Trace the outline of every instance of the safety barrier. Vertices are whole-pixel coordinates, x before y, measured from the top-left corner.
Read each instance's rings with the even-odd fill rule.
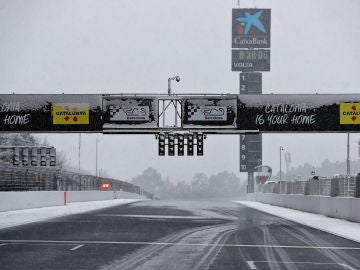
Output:
[[[4,164],[0,165],[0,191],[74,191],[97,190],[101,190],[102,183],[106,183],[110,184],[110,190],[115,191],[120,191],[139,194],[151,199],[153,198],[153,194],[147,192],[140,187],[127,182],[109,178],[104,178],[91,175],[87,175],[60,170],[55,168],[43,167],[29,167],[15,166]]]
[[[80,202],[101,201],[108,200],[125,199],[142,200],[146,198],[142,195],[120,191],[32,191],[20,192],[18,191],[14,192],[8,191],[6,192],[0,192],[0,212],[33,208],[56,206],[65,206],[69,203]]]
[[[357,192],[360,195],[356,190],[360,190],[360,181],[359,177],[352,176],[348,177],[340,177],[328,179],[320,179],[316,180],[314,179],[307,181],[300,181],[290,182],[286,181],[276,182],[271,182],[264,184],[258,185],[258,192],[263,193],[288,194],[315,195],[337,197],[357,197]]]

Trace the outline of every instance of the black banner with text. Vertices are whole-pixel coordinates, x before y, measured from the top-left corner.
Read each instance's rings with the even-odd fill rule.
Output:
[[[347,94],[341,95],[323,94],[319,95],[315,94],[294,95],[284,94],[269,94],[267,95],[243,95],[239,96],[238,107],[238,129],[245,130],[258,130],[261,132],[335,132],[360,131],[360,95],[355,95]]]

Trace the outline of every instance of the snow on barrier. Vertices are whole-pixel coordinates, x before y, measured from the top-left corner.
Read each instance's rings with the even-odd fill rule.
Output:
[[[256,193],[252,194],[248,194],[247,198],[251,201],[255,201],[269,204],[293,209],[314,213],[321,214],[331,217],[344,219],[357,222],[360,222],[360,198],[346,197],[333,197],[319,196],[307,195],[283,194],[261,193]]]
[[[35,208],[53,206],[58,206],[65,205],[70,202],[75,202],[98,201],[104,200],[123,199],[145,199],[145,197],[138,194],[126,192],[118,191],[48,191],[29,191],[27,192],[0,192],[0,212],[5,211]]]

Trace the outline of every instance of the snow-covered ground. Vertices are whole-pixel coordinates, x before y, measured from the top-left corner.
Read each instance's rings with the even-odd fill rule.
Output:
[[[275,206],[258,202],[246,201],[237,201],[237,202],[249,207],[289,220],[308,226],[315,228],[346,238],[359,242],[360,242],[360,223],[347,221],[345,220],[327,217],[323,215],[310,213],[277,206]]]
[[[53,218],[62,216],[82,213],[90,211],[109,207],[118,205],[122,205],[138,201],[141,201],[138,199],[119,199],[115,200],[97,201],[85,202],[69,203],[65,206],[56,206],[39,208],[19,210],[8,211],[4,212],[0,212],[0,229],[35,222],[41,221]]]

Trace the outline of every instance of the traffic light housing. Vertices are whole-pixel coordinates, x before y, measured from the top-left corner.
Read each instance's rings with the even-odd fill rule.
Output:
[[[187,137],[187,155],[189,156],[193,156],[194,154],[194,135],[192,134],[188,134]]]
[[[15,166],[19,166],[20,164],[20,149],[19,147],[15,147],[14,150],[13,161],[13,165]]]
[[[178,141],[178,156],[184,156],[184,136],[183,134],[179,134],[177,135]]]
[[[46,148],[41,148],[40,163],[41,166],[46,166]]]
[[[36,148],[32,148],[31,151],[31,166],[38,166],[38,149]]]
[[[22,151],[22,165],[24,166],[28,166],[29,164],[29,149],[27,148],[23,148]]]
[[[51,149],[50,147],[50,166],[56,166],[56,149],[52,147]]]
[[[158,137],[158,155],[161,156],[165,156],[165,135],[164,133],[160,133]]]
[[[200,133],[198,133],[197,135],[196,133],[197,141],[197,155],[199,156],[203,156],[204,153],[203,150],[204,143],[203,145],[204,135]]]
[[[170,133],[169,135],[168,133],[168,155],[170,156],[174,156],[175,154],[175,138],[174,134]]]

